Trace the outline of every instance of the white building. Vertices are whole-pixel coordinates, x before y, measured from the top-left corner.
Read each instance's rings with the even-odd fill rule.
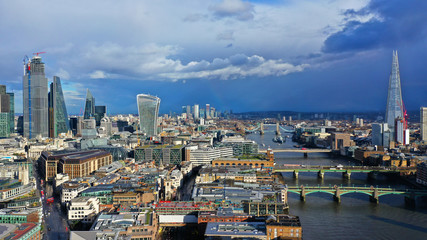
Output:
[[[71,199],[70,205],[68,209],[68,220],[71,221],[80,220],[84,223],[89,223],[93,222],[96,218],[96,217],[99,212],[99,199],[96,197],[79,197],[72,200]]]
[[[89,188],[89,185],[85,183],[84,184],[74,183],[64,183],[63,185],[62,183],[61,199],[61,203],[64,204],[68,203],[69,202],[78,196],[78,194],[88,188]]]
[[[229,147],[209,148],[199,148],[196,146],[191,146],[189,150],[189,158],[187,155],[187,160],[188,158],[191,163],[192,161],[193,167],[195,167],[201,165],[210,165],[212,161],[218,158],[229,157],[233,156],[233,148]]]

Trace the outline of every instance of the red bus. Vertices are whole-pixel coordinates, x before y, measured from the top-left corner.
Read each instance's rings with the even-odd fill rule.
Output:
[[[50,198],[49,198],[46,200],[48,204],[49,203],[53,203],[54,202],[54,198],[52,197]]]

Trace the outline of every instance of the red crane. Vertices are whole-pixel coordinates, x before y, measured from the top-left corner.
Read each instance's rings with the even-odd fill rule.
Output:
[[[35,52],[37,53],[33,53],[33,55],[39,56],[39,54],[43,54],[47,52]]]

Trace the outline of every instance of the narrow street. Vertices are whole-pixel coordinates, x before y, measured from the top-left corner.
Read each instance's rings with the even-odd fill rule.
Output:
[[[43,235],[44,235],[43,239],[52,240],[61,239],[66,240],[69,236],[67,229],[69,229],[67,222],[67,218],[66,214],[61,212],[60,206],[60,202],[58,198],[54,198],[54,203],[47,203],[46,199],[52,196],[53,192],[52,186],[44,182],[43,187],[40,183],[40,177],[38,171],[36,163],[33,168],[34,175],[36,179],[38,193],[41,197],[41,190],[43,190],[46,196],[42,197],[42,214],[44,225]]]

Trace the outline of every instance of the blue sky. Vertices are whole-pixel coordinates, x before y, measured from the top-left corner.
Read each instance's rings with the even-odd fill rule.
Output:
[[[16,112],[22,112],[22,60],[25,55],[31,56],[34,52],[45,51],[42,57],[46,65],[46,74],[50,81],[54,75],[61,76],[68,113],[79,113],[84,106],[86,88],[90,89],[98,105],[107,105],[109,113],[136,113],[136,94],[143,93],[155,94],[162,99],[160,110],[164,113],[171,111],[179,112],[182,105],[204,104],[209,103],[219,109],[237,112],[279,110],[308,111],[381,111],[385,109],[389,75],[391,70],[392,50],[397,49],[399,54],[403,99],[408,110],[415,110],[427,105],[427,69],[425,65],[427,57],[427,1],[411,0],[344,0],[340,1],[286,0],[256,1],[228,0],[169,0],[147,1],[134,0],[116,1],[54,1],[42,0],[38,1],[0,1],[0,82],[16,93]]]

